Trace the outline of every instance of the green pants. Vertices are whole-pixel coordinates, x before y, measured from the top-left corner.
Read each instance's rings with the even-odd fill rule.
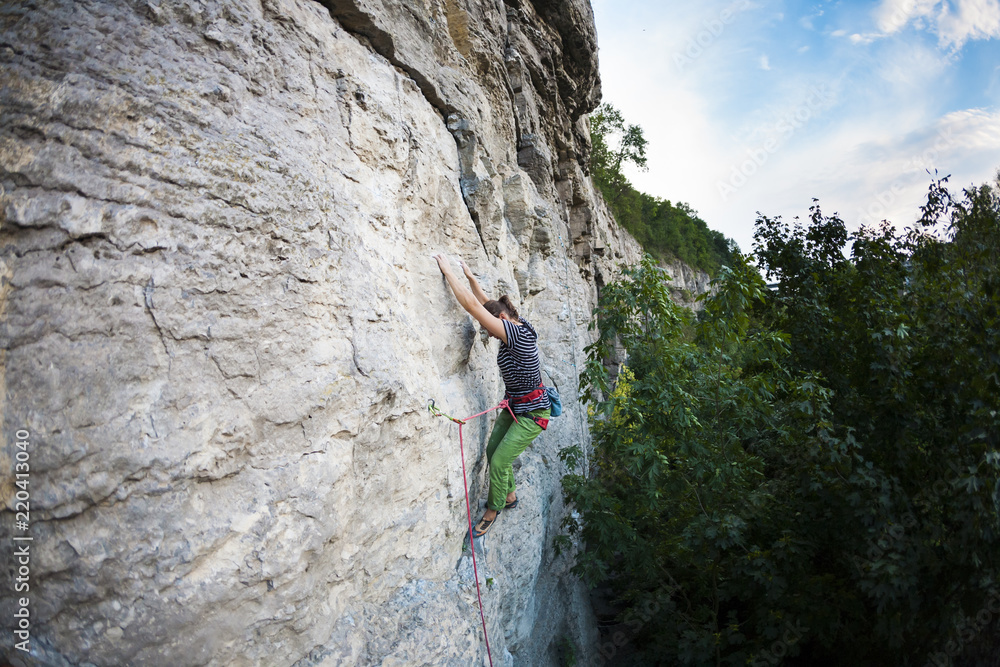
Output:
[[[514,477],[512,464],[515,458],[523,452],[543,430],[530,417],[549,418],[550,410],[544,409],[517,416],[516,424],[506,409],[498,415],[491,432],[487,448],[487,459],[489,463],[489,475],[490,485],[488,501],[488,507],[495,510],[503,510],[507,495],[515,491]]]

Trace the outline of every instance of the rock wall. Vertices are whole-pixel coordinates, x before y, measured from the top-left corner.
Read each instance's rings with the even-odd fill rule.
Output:
[[[703,307],[703,302],[697,301],[698,296],[712,291],[711,278],[705,271],[693,268],[681,261],[675,259],[668,262],[660,262],[663,269],[670,278],[670,287],[672,296],[675,302],[697,311]]]
[[[31,537],[29,592],[17,594],[8,578],[0,589],[3,649],[15,665],[482,665],[486,660],[468,555],[463,549],[466,520],[457,427],[425,410],[430,400],[457,417],[487,409],[501,398],[495,347],[456,303],[431,258],[440,251],[469,262],[490,294],[509,293],[539,330],[545,381],[561,388],[566,411],[518,462],[519,509],[506,513],[485,541],[480,571],[495,665],[557,665],[558,647],[568,640],[585,655],[596,637],[581,587],[551,547],[562,517],[560,447],[589,442],[576,389],[598,286],[620,261],[636,261],[640,248],[610,222],[585,173],[589,148],[586,114],[599,100],[595,30],[588,0],[260,0],[50,0],[0,5],[0,497],[3,507],[0,553],[6,573],[14,573],[13,536]],[[482,509],[486,416],[464,427],[474,513]],[[15,529],[17,437],[28,436],[30,527]],[[22,596],[30,601],[30,655],[14,649],[10,622]]]

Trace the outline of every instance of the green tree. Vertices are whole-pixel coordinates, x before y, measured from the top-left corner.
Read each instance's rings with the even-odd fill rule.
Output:
[[[604,103],[590,116],[592,146],[591,163],[594,180],[605,193],[611,206],[616,202],[632,187],[622,170],[629,162],[642,171],[647,169],[646,149],[647,143],[642,130],[638,125],[627,124],[621,112],[609,103]]]
[[[641,630],[648,650],[667,664],[745,664],[772,636],[783,633],[787,611],[777,602],[750,609],[748,601],[763,593],[769,580],[799,553],[799,548],[772,519],[776,481],[765,477],[766,460],[750,445],[768,441],[780,448],[810,437],[811,422],[802,415],[821,411],[826,394],[813,378],[791,378],[781,364],[788,351],[783,336],[752,326],[752,306],[765,298],[765,286],[758,272],[737,255],[732,268],[723,268],[702,320],[694,324],[688,311],[671,303],[664,275],[650,256],[604,289],[596,316],[599,339],[591,346],[583,387],[593,398],[594,476],[570,475],[564,479],[565,494],[580,510],[581,519],[568,524],[571,531],[579,531],[588,545],[575,570],[592,582],[611,581],[628,608],[641,610],[653,604],[662,612]],[[604,361],[620,343],[629,354],[613,388]],[[563,455],[573,465],[579,452],[570,447]]]
[[[630,164],[642,170],[647,169],[646,142],[641,126],[626,123],[621,112],[610,104],[602,104],[591,117],[591,172],[594,183],[602,193],[617,222],[636,238],[649,253],[662,260],[677,258],[694,267],[701,268],[712,274],[729,261],[731,251],[737,248],[735,242],[710,229],[691,207],[681,202],[674,206],[670,202],[636,190],[625,175],[623,170]]]
[[[933,184],[918,227],[901,234],[886,225],[849,234],[843,221],[814,205],[806,222],[758,219],[756,253],[761,269],[778,281],[777,292],[767,291],[757,270],[736,254],[696,322],[669,302],[662,274],[650,257],[604,289],[594,319],[598,332],[582,384],[592,400],[593,470],[564,478],[564,490],[581,517],[567,524],[586,541],[575,570],[592,582],[609,582],[619,594],[625,621],[653,601],[660,612],[634,627],[634,644],[646,650],[640,664],[924,665],[991,640],[981,612],[1000,605],[1000,266],[1000,197],[997,186],[982,186],[953,198],[942,181]],[[605,363],[620,344],[628,357],[615,382]],[[562,455],[575,464],[579,453],[570,447]]]

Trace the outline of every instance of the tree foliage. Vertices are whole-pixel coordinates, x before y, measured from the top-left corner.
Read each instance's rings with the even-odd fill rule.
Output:
[[[607,103],[600,106],[591,117],[591,128],[592,148],[591,161],[594,177],[606,190],[605,194],[609,204],[614,205],[631,186],[622,170],[626,163],[631,163],[644,172],[648,168],[645,152],[647,141],[640,126],[632,124],[626,125],[624,117],[618,109]],[[617,137],[617,147],[609,143]]]
[[[994,634],[1000,610],[1000,291],[1000,198],[997,187],[976,187],[955,198],[940,180],[933,185],[918,228],[898,235],[889,225],[849,234],[843,221],[813,206],[806,224],[759,217],[755,248],[760,268],[779,281],[775,293],[767,290],[758,270],[739,254],[717,275],[716,291],[697,320],[670,302],[664,277],[650,257],[604,289],[594,318],[598,334],[582,384],[592,401],[593,470],[564,478],[564,491],[580,512],[567,526],[585,539],[575,570],[592,583],[611,582],[627,613],[653,604],[660,612],[635,626],[630,641],[645,651],[641,664],[686,665],[940,665]],[[614,383],[606,363],[620,344],[629,355]],[[580,462],[572,447],[562,454],[571,465]]]
[[[720,233],[710,229],[691,207],[684,203],[672,204],[668,201],[640,192],[634,188],[624,173],[625,166],[630,164],[641,170],[646,170],[646,140],[640,126],[627,123],[620,111],[610,104],[603,104],[590,116],[592,145],[591,168],[593,181],[601,191],[617,222],[632,234],[643,246],[646,251],[660,259],[678,258],[692,266],[701,268],[713,274],[723,265],[727,264],[735,243]]]

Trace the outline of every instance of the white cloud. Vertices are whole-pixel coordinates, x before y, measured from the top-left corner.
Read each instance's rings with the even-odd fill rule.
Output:
[[[959,0],[957,13],[947,10],[947,4],[939,19],[937,32],[940,42],[944,45],[950,45],[958,49],[969,39],[976,40],[1000,37],[1000,0]]]
[[[865,217],[885,217],[903,226],[916,221],[930,181],[926,168],[952,175],[953,190],[992,178],[1000,161],[1000,96],[989,94],[963,104],[952,99],[965,62],[954,53],[943,53],[927,40],[887,39],[874,54],[841,43],[822,64],[808,58],[786,60],[773,68],[764,52],[773,52],[758,36],[772,32],[784,43],[804,51],[791,37],[802,33],[797,21],[781,29],[766,11],[744,11],[696,55],[688,52],[689,43],[724,6],[745,7],[737,0],[720,0],[704,6],[677,3],[669,16],[658,14],[660,3],[629,0],[593,0],[601,42],[601,65],[605,99],[620,107],[629,122],[642,125],[648,142],[649,172],[628,173],[636,188],[667,200],[688,202],[708,224],[750,250],[756,212],[787,217],[806,214],[812,197],[819,197],[826,213],[840,212],[853,229]],[[926,5],[897,2],[908,18],[896,31],[938,30],[941,12],[919,15]],[[1000,89],[1000,70],[989,66],[977,90]],[[734,170],[744,168],[745,182],[723,199],[718,183],[732,183]],[[961,34],[959,18],[983,32],[984,21],[954,11],[955,35]],[[856,34],[856,41],[886,38],[873,23]],[[825,86],[822,100],[809,102],[813,86]],[[678,52],[691,60],[681,69],[674,60]],[[975,104],[985,108],[946,113]],[[1000,0],[981,1],[982,7],[992,7]],[[763,87],[769,94],[754,96]]]
[[[916,18],[928,16],[941,4],[941,0],[883,0],[882,4],[875,10],[875,23],[883,35],[889,35],[899,31]]]
[[[735,239],[745,251],[752,247],[753,222],[758,211],[768,216],[781,215],[787,218],[805,215],[813,197],[818,197],[825,213],[839,212],[852,231],[862,224],[874,224],[886,218],[902,229],[918,220],[934,170],[942,176],[949,175],[952,192],[960,193],[962,188],[991,179],[1000,163],[1000,109],[967,109],[936,116],[933,105],[924,104],[919,81],[913,81],[891,95],[891,104],[856,106],[846,115],[831,91],[832,107],[801,115],[803,122],[794,132],[780,133],[784,121],[798,118],[790,108],[774,109],[778,123],[764,124],[748,135],[715,145],[710,160],[690,165],[698,173],[674,174],[684,180],[683,195],[712,227]],[[733,166],[748,166],[740,186],[723,198],[718,182],[732,183]],[[842,82],[842,95],[868,97],[853,78]],[[919,56],[910,48],[897,53],[899,59]],[[746,164],[749,159],[756,160],[757,166]],[[650,186],[657,179],[650,173]]]
[[[957,194],[963,188],[989,180],[997,167],[1000,153],[1000,110],[969,109],[953,112],[927,122],[914,124],[903,121],[903,131],[893,132],[890,124],[897,120],[889,116],[877,117],[866,122],[857,120],[845,121],[838,130],[817,138],[816,143],[790,151],[774,164],[775,170],[754,194],[758,200],[767,202],[771,214],[803,214],[812,197],[817,197],[826,213],[839,212],[852,231],[862,224],[876,224],[886,218],[900,228],[910,226],[918,219],[934,172],[940,177],[950,175],[950,189]],[[824,155],[823,164],[810,164],[802,158],[809,153]],[[780,186],[782,180],[794,184],[794,189]]]
[[[876,223],[882,219],[890,219],[900,227],[912,224],[918,216],[917,208],[923,203],[933,172],[942,177],[951,175],[950,184],[955,193],[970,185],[979,185],[984,176],[997,167],[997,156],[1000,152],[1000,112],[976,109],[951,112],[930,123],[887,141],[859,144],[846,161],[865,178],[864,186],[856,189],[857,194],[867,193],[867,197],[855,198],[848,210],[853,223]]]
[[[927,94],[935,82],[947,69],[953,57],[942,53],[932,46],[913,40],[898,40],[882,50],[879,60],[871,65],[872,72],[878,75],[884,85],[890,86],[894,99],[901,105],[911,106],[917,104],[934,103],[934,99]]]
[[[1000,37],[1000,0],[883,0],[873,15],[878,32],[852,35],[852,42],[868,44],[875,39],[897,33],[912,23],[917,29],[928,30],[936,35],[941,46],[959,50],[967,40],[989,39]]]

